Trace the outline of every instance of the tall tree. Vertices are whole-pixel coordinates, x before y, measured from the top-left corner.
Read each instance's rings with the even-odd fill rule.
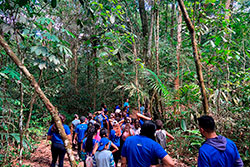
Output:
[[[195,36],[195,30],[193,25],[187,12],[184,4],[182,0],[178,0],[179,5],[184,17],[184,19],[185,21],[191,36],[192,45],[193,51],[193,55],[195,60],[196,70],[200,87],[202,96],[203,107],[205,115],[206,114],[208,114],[209,106],[208,108],[208,103],[205,86],[203,77],[201,63],[199,57],[199,56],[196,39]]]
[[[178,16],[177,23],[178,21],[177,30],[177,42],[176,51],[177,67],[177,72],[175,80],[175,89],[177,93],[176,96],[176,100],[180,99],[179,98],[178,92],[179,88],[179,84],[180,80],[179,82],[180,65],[180,61],[181,47],[182,38],[181,37],[182,33],[181,35],[182,27],[182,16],[181,11],[179,5],[178,6]],[[174,111],[176,112],[176,104],[174,105],[175,107]]]
[[[139,0],[139,8],[140,14],[142,25],[142,29],[143,39],[142,46],[143,50],[144,62],[146,64],[148,63],[147,50],[151,48],[147,48],[148,34],[148,23],[147,14],[145,8],[145,4],[144,0]]]

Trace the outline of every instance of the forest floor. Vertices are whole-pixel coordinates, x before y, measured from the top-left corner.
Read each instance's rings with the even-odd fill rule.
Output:
[[[24,165],[34,167],[49,167],[52,159],[51,153],[50,146],[49,142],[45,140],[42,140],[40,144],[39,144],[37,148],[31,155],[29,159],[25,159],[23,162]],[[67,154],[65,157],[64,163],[64,167],[70,167],[70,163]],[[188,166],[180,162],[177,161],[179,160],[174,159],[175,163],[176,163],[175,166],[178,167],[186,167]],[[77,150],[72,151],[74,152],[75,157],[77,157]],[[120,166],[120,163],[118,163],[118,167]]]

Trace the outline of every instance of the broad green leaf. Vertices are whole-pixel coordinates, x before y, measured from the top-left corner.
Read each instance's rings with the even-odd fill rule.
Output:
[[[181,127],[183,131],[186,131],[187,130],[186,125],[186,123],[184,119],[182,119],[181,122]]]
[[[51,0],[51,5],[54,9],[55,8],[57,4],[57,0]]]

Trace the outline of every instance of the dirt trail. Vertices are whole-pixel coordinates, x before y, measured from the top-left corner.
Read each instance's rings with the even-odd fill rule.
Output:
[[[29,159],[25,159],[23,162],[24,165],[28,165],[32,167],[49,167],[51,163],[52,159],[51,153],[50,146],[49,142],[45,140],[42,140],[40,144],[39,144],[37,149],[36,149],[34,153],[32,153],[30,158]],[[71,167],[70,164],[67,154],[66,156],[65,154],[64,167]],[[186,167],[188,166],[182,163],[178,162],[178,160],[174,159],[174,160],[176,164],[175,166],[178,167]],[[77,156],[77,152],[75,149],[74,154],[76,158]],[[119,162],[118,164],[118,167],[120,166]]]
[[[25,165],[29,165],[33,167],[49,167],[51,163],[52,159],[51,152],[51,147],[49,143],[49,141],[43,140],[42,140],[40,144],[39,144],[37,149],[36,149],[34,153],[32,153],[30,159],[28,159],[24,160],[23,164]],[[70,167],[70,163],[67,155],[65,155],[64,163],[64,167]],[[76,150],[74,151],[75,157],[77,157],[77,152]]]

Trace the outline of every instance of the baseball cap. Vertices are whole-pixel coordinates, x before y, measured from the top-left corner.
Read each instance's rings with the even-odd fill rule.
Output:
[[[122,111],[120,109],[116,109],[115,112],[116,113],[120,113]]]
[[[101,139],[99,143],[98,151],[99,151],[103,150],[105,146],[109,143],[110,143],[110,140],[105,137],[101,138]]]

